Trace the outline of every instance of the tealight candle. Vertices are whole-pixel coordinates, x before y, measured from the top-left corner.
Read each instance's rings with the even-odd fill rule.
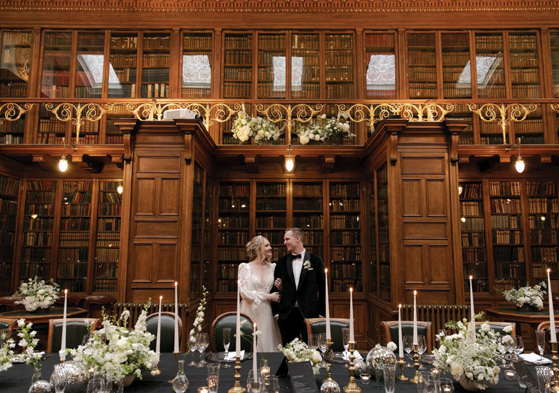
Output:
[[[209,387],[205,386],[203,386],[198,388],[198,393],[209,393]]]
[[[371,376],[370,374],[365,373],[361,373],[360,376],[361,382],[364,384],[369,384]]]
[[[516,377],[516,372],[513,370],[506,370],[504,371],[505,375],[505,378],[508,380],[514,380]]]

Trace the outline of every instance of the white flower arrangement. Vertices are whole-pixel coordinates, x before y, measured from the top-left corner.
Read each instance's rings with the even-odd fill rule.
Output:
[[[296,133],[298,136],[299,141],[302,145],[306,145],[311,141],[318,141],[322,142],[328,139],[335,138],[351,138],[355,136],[354,134],[350,132],[350,125],[348,122],[348,115],[339,111],[337,118],[327,118],[326,114],[319,116],[316,121],[312,121],[307,125],[298,127]]]
[[[42,356],[45,352],[36,352],[35,349],[38,344],[39,339],[35,338],[37,332],[32,330],[33,322],[26,323],[23,318],[18,321],[18,337],[20,337],[19,346],[23,348],[23,359],[27,365],[33,366],[34,370],[39,370],[41,367],[41,362]]]
[[[387,347],[390,351],[394,352],[397,348],[397,345],[392,341],[391,341],[387,343]]]
[[[13,349],[15,347],[15,343],[13,339],[9,338],[5,332],[0,335],[0,372],[9,369],[12,365],[12,359],[14,354]]]
[[[242,142],[246,142],[252,137],[257,144],[261,144],[263,142],[271,140],[276,141],[280,138],[282,131],[274,123],[260,117],[253,117],[249,115],[243,110],[238,113],[237,118],[233,123],[232,128],[233,137],[234,137]]]
[[[305,343],[296,338],[284,347],[280,344],[277,348],[282,351],[288,362],[301,362],[308,361],[311,363],[314,374],[318,376],[320,369],[323,365],[322,360],[323,360],[321,355],[318,351],[310,349]]]
[[[207,290],[204,285],[202,286],[203,292],[202,298],[196,312],[196,317],[189,335],[189,349],[194,348],[197,338],[198,333],[202,332],[202,326],[204,319],[204,313],[207,301],[206,298],[209,292]]]
[[[500,370],[498,363],[502,361],[505,350],[504,343],[513,339],[510,335],[512,330],[509,326],[504,329],[504,336],[494,331],[487,322],[483,323],[476,334],[475,323],[467,323],[465,319],[462,323],[449,322],[446,326],[455,329],[458,333],[450,335],[437,335],[437,339],[441,342],[440,349],[433,349],[434,359],[434,366],[450,373],[457,380],[464,378],[473,382],[476,388],[484,391],[489,384],[498,384]]]
[[[154,370],[159,362],[158,355],[150,349],[150,343],[156,336],[146,331],[146,324],[148,303],[140,315],[133,330],[128,330],[126,326],[130,313],[125,309],[119,319],[113,318],[113,322],[103,313],[102,329],[92,332],[88,341],[76,349],[71,349],[70,353],[76,361],[88,368],[92,368],[97,372],[112,381],[118,381],[128,375],[134,375],[142,380],[142,370]]]
[[[543,301],[544,295],[547,292],[541,288],[546,288],[545,282],[541,282],[541,283],[532,287],[528,286],[525,286],[518,289],[511,289],[503,292],[506,300],[513,303],[517,307],[521,307],[526,304],[536,308],[539,310],[543,309],[544,306]]]
[[[23,304],[26,310],[30,312],[37,310],[37,308],[41,308],[45,309],[54,304],[57,299],[60,292],[60,288],[58,284],[54,283],[52,279],[48,283],[35,277],[36,278],[29,278],[28,282],[22,283],[19,289],[14,296],[20,296],[24,298],[20,301],[16,301],[15,304]]]

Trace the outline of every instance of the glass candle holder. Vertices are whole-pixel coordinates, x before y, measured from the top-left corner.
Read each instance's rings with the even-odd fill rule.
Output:
[[[505,377],[505,379],[510,380],[514,380],[516,377],[516,372],[513,370],[506,370],[504,371]]]
[[[371,375],[366,373],[361,373],[360,375],[360,379],[363,385],[364,384],[369,384],[370,382]]]
[[[209,393],[209,387],[206,386],[202,386],[198,388],[198,393]]]

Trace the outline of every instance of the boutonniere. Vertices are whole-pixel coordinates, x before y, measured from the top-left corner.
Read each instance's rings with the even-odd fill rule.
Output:
[[[311,265],[310,260],[306,260],[303,265],[304,269],[307,270],[312,270],[311,267]]]

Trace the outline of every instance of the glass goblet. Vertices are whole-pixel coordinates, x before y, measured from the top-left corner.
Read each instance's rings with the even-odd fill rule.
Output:
[[[229,351],[229,349],[231,341],[231,328],[224,328],[222,333],[223,335],[223,344],[225,353],[224,358],[225,362],[224,362],[222,367],[226,368],[230,368],[232,366],[227,363]]]
[[[404,350],[409,358],[413,361],[413,358],[411,358],[411,353],[413,350],[413,337],[409,335],[407,335],[403,337],[404,346]],[[412,367],[414,366],[410,363],[406,363],[405,367]]]
[[[203,354],[205,350],[209,345],[209,337],[207,333],[198,333],[197,340],[197,348],[200,353],[200,360],[196,365],[196,367],[200,368],[202,367],[206,367],[207,362],[203,359]]]

